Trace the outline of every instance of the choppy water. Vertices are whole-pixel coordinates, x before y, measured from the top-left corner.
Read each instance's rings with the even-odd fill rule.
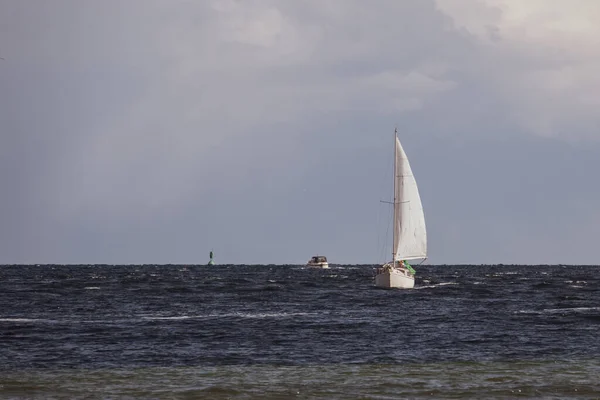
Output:
[[[371,266],[334,266],[329,270],[308,269],[296,266],[0,266],[0,398],[300,398],[532,398],[600,398],[600,266],[420,266],[414,290],[384,290],[373,287]]]

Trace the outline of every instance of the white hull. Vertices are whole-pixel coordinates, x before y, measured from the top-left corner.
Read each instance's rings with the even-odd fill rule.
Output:
[[[412,275],[406,268],[395,268],[390,265],[390,263],[376,269],[375,284],[377,287],[388,288],[393,288],[410,289],[414,287],[415,281],[414,275]]]
[[[317,268],[322,268],[326,269],[329,268],[329,264],[327,262],[317,263],[312,263],[308,262],[306,266],[308,267]]]

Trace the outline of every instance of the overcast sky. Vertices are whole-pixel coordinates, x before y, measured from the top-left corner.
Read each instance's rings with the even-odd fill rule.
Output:
[[[396,124],[421,192],[428,230],[430,263],[600,263],[600,1],[594,0],[280,0],[274,1],[94,0],[0,0],[0,263],[206,263],[210,249],[214,249],[217,263],[305,263],[312,254],[325,254],[332,263],[378,263],[390,257],[389,206],[379,202],[392,196],[393,131]]]

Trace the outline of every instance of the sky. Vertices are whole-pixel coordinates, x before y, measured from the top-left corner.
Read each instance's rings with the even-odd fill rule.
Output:
[[[218,0],[88,0],[0,0],[0,263],[110,263],[204,264],[212,248],[217,263],[298,264],[319,253],[338,264],[380,263],[391,257],[390,207],[382,202],[392,194],[393,131],[396,126],[419,186],[427,225],[430,263],[600,264],[600,255],[600,104],[600,2],[593,0],[373,0]]]

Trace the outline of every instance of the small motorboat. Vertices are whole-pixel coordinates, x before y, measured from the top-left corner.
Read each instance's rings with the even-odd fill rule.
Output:
[[[320,256],[316,255],[318,256],[314,256],[308,261],[309,262],[305,265],[309,267],[324,268],[329,268],[329,265],[326,257],[324,256]]]

